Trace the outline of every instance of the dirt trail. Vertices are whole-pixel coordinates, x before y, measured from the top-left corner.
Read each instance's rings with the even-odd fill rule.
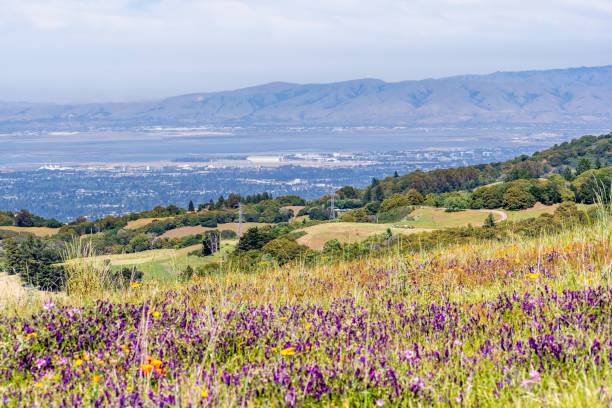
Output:
[[[483,212],[485,212],[492,213],[496,215],[500,216],[500,219],[496,220],[496,222],[503,221],[507,219],[508,218],[506,213],[502,211],[499,210],[495,210],[483,209],[478,211]]]

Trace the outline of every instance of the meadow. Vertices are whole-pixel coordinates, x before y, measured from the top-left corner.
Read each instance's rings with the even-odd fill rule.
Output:
[[[37,227],[29,227],[7,226],[0,226],[0,230],[4,230],[19,233],[30,233],[40,237],[50,236],[57,233],[59,230],[59,228]]]
[[[513,235],[508,241],[436,248],[431,251],[392,254],[346,262],[327,261],[311,267],[299,261],[280,267],[265,265],[247,274],[228,264],[218,273],[184,282],[156,279],[110,291],[100,284],[105,265],[102,258],[84,258],[74,265],[66,294],[54,295],[43,293],[3,300],[0,322],[0,392],[4,406],[108,406],[173,407],[204,406],[467,407],[510,406],[533,407],[608,407],[612,402],[612,308],[610,222],[606,217],[589,227],[568,225],[564,233],[530,238]]]
[[[402,234],[424,231],[424,229],[410,229],[392,228],[391,225],[368,223],[346,222],[328,222],[304,228],[298,231],[305,231],[305,235],[297,239],[297,243],[308,246],[310,249],[321,250],[326,242],[330,240],[335,239],[343,243],[359,242],[373,235],[385,233],[390,227],[392,232]]]

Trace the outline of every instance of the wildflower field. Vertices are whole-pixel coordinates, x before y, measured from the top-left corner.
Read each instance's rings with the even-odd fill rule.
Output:
[[[113,292],[35,299],[19,298],[4,306],[0,320],[0,403],[4,406],[40,406],[187,407],[211,406],[460,407],[516,406],[525,407],[608,407],[612,405],[612,302],[610,236],[607,224],[598,227],[569,229],[564,234],[449,248],[340,263],[307,267],[296,265],[280,268],[265,268],[246,275],[237,270],[193,280],[189,284],[149,282]]]

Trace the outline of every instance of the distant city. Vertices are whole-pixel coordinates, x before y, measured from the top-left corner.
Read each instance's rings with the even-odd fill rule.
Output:
[[[34,169],[17,169],[0,172],[0,184],[3,188],[0,197],[0,208],[7,210],[27,209],[44,217],[54,217],[67,222],[81,215],[91,219],[149,209],[157,205],[177,204],[184,207],[192,199],[197,205],[233,192],[245,195],[266,191],[275,196],[296,194],[308,199],[319,197],[345,185],[364,187],[375,177],[380,178],[393,175],[396,170],[401,175],[417,169],[427,170],[506,160],[520,154],[534,152],[532,146],[485,149],[481,148],[420,149],[411,151],[307,153],[239,156],[235,155],[207,160],[198,156],[178,158],[171,164],[156,165],[151,163],[141,163],[122,165],[104,163],[100,164],[66,165],[59,163],[49,163]]]

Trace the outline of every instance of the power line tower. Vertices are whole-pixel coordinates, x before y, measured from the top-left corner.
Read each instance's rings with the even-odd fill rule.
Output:
[[[332,220],[336,219],[335,214],[335,192],[332,192],[331,196],[330,205],[330,215],[329,219]]]
[[[242,236],[243,217],[242,202],[239,202],[239,218],[238,223],[239,221],[238,230],[238,235],[239,237]]]

